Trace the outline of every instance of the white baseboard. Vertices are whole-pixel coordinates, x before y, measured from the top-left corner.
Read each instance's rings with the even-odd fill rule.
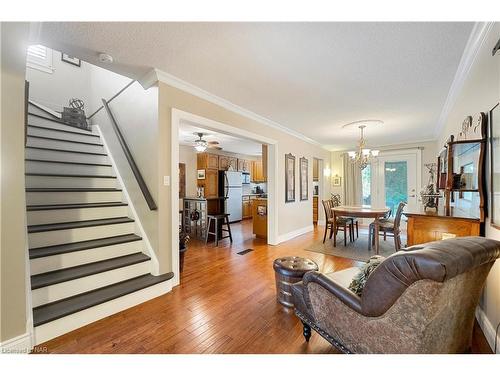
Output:
[[[493,325],[479,305],[476,309],[475,315],[488,343],[492,350],[494,350],[495,342],[495,334],[496,334],[495,330],[496,326]],[[500,353],[500,349],[498,346],[500,346],[500,337],[497,337],[497,351],[496,355]]]
[[[311,225],[304,227],[294,231],[289,232],[278,237],[278,243],[281,243],[292,239],[296,237],[312,231],[314,230],[314,226],[312,223]]]
[[[29,354],[33,348],[32,341],[30,333],[26,333],[0,343],[0,354]]]

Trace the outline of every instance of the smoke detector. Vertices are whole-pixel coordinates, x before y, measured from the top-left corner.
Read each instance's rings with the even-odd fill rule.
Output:
[[[103,63],[112,63],[113,61],[113,57],[111,55],[104,53],[100,53],[99,56],[99,61]]]

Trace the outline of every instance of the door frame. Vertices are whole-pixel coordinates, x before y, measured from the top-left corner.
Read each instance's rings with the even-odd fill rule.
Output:
[[[402,149],[394,150],[380,151],[379,158],[386,157],[394,157],[394,158],[414,155],[415,157],[416,163],[415,167],[416,171],[415,193],[416,197],[416,205],[418,205],[418,195],[422,188],[422,148],[410,148],[408,149]],[[378,173],[379,162],[377,158],[377,164],[371,163],[372,169],[376,164],[377,172],[375,180],[372,173],[371,190],[376,192],[377,198],[379,194]]]
[[[182,121],[191,122],[201,126],[206,129],[251,140],[257,142],[268,145],[267,175],[268,201],[268,225],[267,242],[270,246],[279,244],[278,231],[278,141],[241,128],[239,128],[172,107],[171,114],[171,190],[171,204],[172,210],[171,214],[172,232],[171,252],[172,266],[172,270],[174,273],[173,286],[180,284],[179,269],[178,233],[179,219],[179,183],[178,179],[179,169],[178,165],[179,161],[179,128]]]

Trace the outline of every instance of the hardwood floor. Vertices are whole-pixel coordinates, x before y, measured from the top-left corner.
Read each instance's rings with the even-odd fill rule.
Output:
[[[275,258],[287,255],[303,256],[314,260],[319,266],[321,272],[330,272],[350,267],[359,263],[348,259],[330,256],[303,250],[310,242],[322,239],[322,227],[278,246],[267,246],[263,240],[253,238],[251,221],[247,220],[232,226],[234,242],[230,246],[228,240],[223,240],[216,249],[213,245],[205,246],[197,241],[191,241],[186,252],[184,270],[181,276],[181,284],[170,293],[84,327],[40,345],[38,349],[52,353],[338,353],[314,331],[309,343],[305,342],[302,335],[302,325],[290,309],[286,309],[276,302],[274,278],[272,263]],[[476,324],[472,352],[477,353],[491,352],[482,332]],[[254,249],[243,256],[236,253],[246,249]]]

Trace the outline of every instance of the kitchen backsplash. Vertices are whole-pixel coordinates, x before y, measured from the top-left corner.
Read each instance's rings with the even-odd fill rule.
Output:
[[[267,183],[261,183],[257,184],[255,183],[252,183],[248,184],[241,185],[243,186],[242,193],[243,195],[247,195],[252,194],[255,192],[255,187],[258,186],[262,189],[264,193],[267,193]]]

